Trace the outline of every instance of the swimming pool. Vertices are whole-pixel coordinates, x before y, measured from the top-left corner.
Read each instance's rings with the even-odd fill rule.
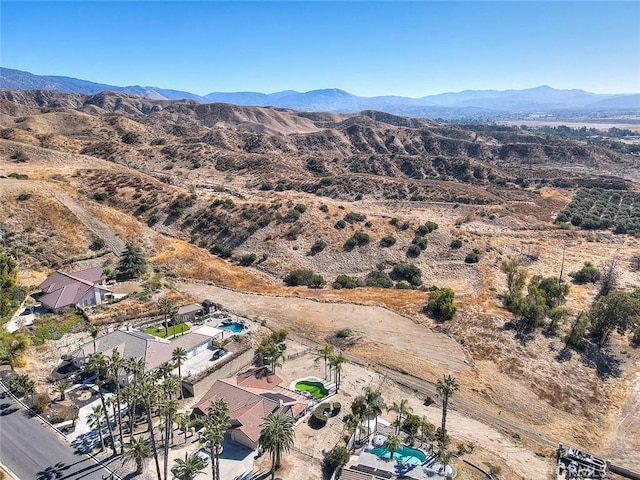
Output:
[[[414,466],[420,465],[426,461],[426,455],[422,451],[408,447],[404,445],[394,452],[394,460],[403,462]],[[369,452],[383,459],[389,459],[391,453],[385,446],[373,448]]]
[[[245,330],[246,327],[236,322],[232,322],[234,323],[219,324],[217,328],[221,330],[224,330],[235,334],[240,333]]]

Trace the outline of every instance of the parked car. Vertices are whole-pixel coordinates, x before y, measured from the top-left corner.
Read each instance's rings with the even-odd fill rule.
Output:
[[[213,354],[211,360],[216,360],[222,357],[227,353],[228,353],[227,350],[223,349],[217,349]]]
[[[197,456],[200,458],[204,461],[205,465],[209,464],[211,460],[210,456],[201,448],[201,449],[192,452],[188,454],[190,458],[191,457],[193,456]]]

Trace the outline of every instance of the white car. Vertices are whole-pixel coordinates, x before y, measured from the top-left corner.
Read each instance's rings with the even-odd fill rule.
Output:
[[[202,459],[206,466],[207,465],[208,465],[211,461],[210,457],[206,452],[201,449],[189,453],[189,457],[193,456],[197,456]]]

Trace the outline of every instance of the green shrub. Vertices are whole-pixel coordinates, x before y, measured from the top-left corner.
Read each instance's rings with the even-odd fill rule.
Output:
[[[352,212],[350,212],[345,215],[344,220],[349,223],[360,222],[364,221],[366,219],[366,215],[358,213]]]
[[[294,207],[294,210],[298,211],[301,214],[305,212],[307,208],[305,204],[299,203]]]
[[[352,289],[358,286],[357,280],[349,276],[345,275],[339,275],[333,283],[332,286],[335,289],[343,289],[341,288]]]
[[[315,255],[319,253],[325,249],[327,244],[324,240],[320,239],[319,239],[311,246],[310,250],[310,254],[311,256]]]
[[[392,246],[396,243],[396,241],[395,237],[389,235],[389,236],[382,237],[379,242],[379,246],[383,248],[388,248]]]
[[[569,276],[574,279],[575,282],[579,284],[590,283],[596,283],[600,280],[601,276],[600,271],[596,268],[592,262],[587,261],[580,270],[570,273]]]
[[[430,291],[429,300],[423,309],[425,313],[430,314],[439,319],[446,320],[451,319],[457,310],[454,304],[454,299],[455,295],[452,289],[448,288],[436,289]]]
[[[438,224],[434,222],[430,221],[429,221],[422,225],[418,226],[416,230],[415,229],[415,234],[418,236],[424,236],[432,232],[438,228]]]
[[[419,236],[415,236],[412,242],[412,244],[417,245],[422,251],[426,250],[428,244],[428,240],[426,238]]]
[[[101,249],[105,248],[106,244],[105,240],[101,238],[98,238],[94,239],[89,248],[94,251],[103,250]]]
[[[240,266],[249,266],[253,264],[256,260],[257,257],[255,253],[250,253],[252,254],[246,254],[240,257],[240,258],[239,262]]]
[[[211,249],[212,253],[222,258],[230,258],[233,254],[233,249],[220,241],[216,241]]]
[[[50,399],[48,394],[40,392],[35,394],[34,396],[32,408],[36,413],[41,414],[45,412],[49,408]]]
[[[389,288],[393,287],[393,282],[390,277],[386,272],[379,270],[373,270],[366,276],[365,280],[365,284],[370,287]]]
[[[344,220],[338,220],[334,226],[335,229],[342,229],[346,228],[347,224]]]
[[[20,201],[25,201],[30,199],[32,195],[29,193],[22,193],[18,195],[17,200]]]
[[[422,253],[422,249],[417,245],[413,244],[408,246],[406,254],[408,258],[416,258]]]
[[[317,274],[311,270],[307,269],[299,269],[291,272],[284,278],[284,282],[289,286],[297,286],[304,285],[309,287],[318,288],[322,286],[326,283],[322,276]]]
[[[299,211],[295,209],[290,209],[287,213],[283,219],[285,223],[292,223],[296,222],[299,218],[300,217],[300,213]]]
[[[269,181],[266,181],[261,184],[260,189],[261,190],[265,191],[269,191],[274,189],[274,187],[273,183]]]
[[[479,253],[472,251],[467,254],[464,260],[465,262],[469,264],[478,263],[480,258]]]
[[[107,195],[106,192],[96,192],[93,196],[94,199],[99,202],[103,202],[107,199]]]
[[[147,221],[147,225],[151,227],[152,226],[156,224],[159,220],[159,218],[157,214],[152,214]]]
[[[326,204],[322,204],[321,206],[320,204],[319,210],[323,212],[323,213],[327,213],[329,210],[328,206]]]
[[[408,281],[411,285],[418,286],[422,285],[421,276],[422,272],[418,267],[412,264],[408,263],[399,263],[394,265],[390,275],[393,280],[399,281],[404,280]]]
[[[370,236],[366,233],[361,231],[357,231],[345,242],[344,246],[344,250],[350,251],[357,246],[362,246],[367,245],[370,241]]]
[[[22,163],[27,162],[29,159],[28,155],[22,150],[18,150],[12,155],[11,156],[11,160],[12,158],[15,162]]]
[[[456,250],[454,249],[458,249],[462,247],[462,240],[458,239],[454,239],[450,244],[450,248]]]
[[[324,466],[328,477],[336,470],[341,467],[347,464],[351,456],[349,451],[346,447],[342,446],[336,446],[329,451],[324,459]]]

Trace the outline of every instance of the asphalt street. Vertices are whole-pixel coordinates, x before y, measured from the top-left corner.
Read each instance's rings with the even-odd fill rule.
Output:
[[[101,480],[110,478],[110,472],[103,468],[87,455],[75,453],[73,448],[59,435],[37,417],[33,417],[5,391],[4,387],[0,384],[0,461],[21,480]]]

